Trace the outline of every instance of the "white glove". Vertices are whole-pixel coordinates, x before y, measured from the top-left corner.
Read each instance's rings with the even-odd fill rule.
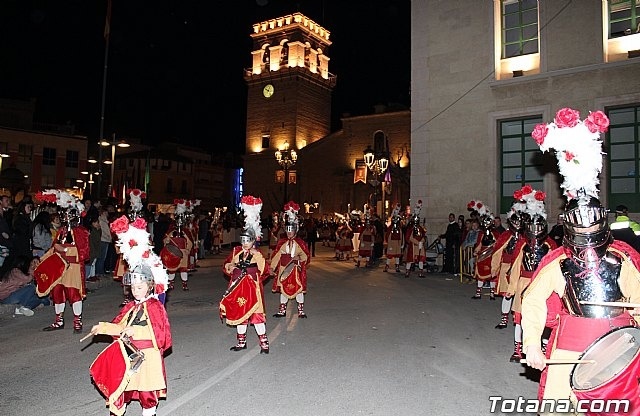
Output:
[[[418,244],[418,248],[421,249],[423,248],[423,242],[419,242]]]

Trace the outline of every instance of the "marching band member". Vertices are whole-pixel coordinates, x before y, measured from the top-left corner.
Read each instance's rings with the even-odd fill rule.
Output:
[[[517,243],[522,237],[522,212],[526,206],[520,201],[521,197],[519,193],[514,193],[515,202],[507,215],[508,230],[500,234],[495,244],[495,248],[491,256],[491,274],[497,282],[496,291],[498,296],[502,296],[500,322],[494,327],[497,329],[505,329],[508,325],[508,319],[513,301],[513,296],[507,293],[507,289],[509,285],[509,276],[514,258],[514,253]]]
[[[393,260],[396,272],[400,272],[400,264],[402,257],[402,249],[404,246],[404,235],[402,229],[401,219],[400,215],[401,205],[397,202],[391,216],[391,226],[388,227],[385,234],[385,238],[384,242],[386,246],[386,262],[384,272],[389,271],[390,263]]]
[[[351,254],[353,247],[352,243],[353,236],[353,232],[347,220],[343,218],[341,219],[341,223],[336,230],[336,242],[335,246],[336,260],[350,260]]]
[[[406,249],[405,252],[405,278],[409,277],[412,265],[418,263],[419,275],[420,278],[424,278],[424,263],[426,260],[426,230],[420,223],[420,214],[423,201],[419,200],[412,215],[405,234]]]
[[[191,201],[181,199],[177,199],[173,201],[175,205],[174,220],[170,225],[168,230],[164,238],[164,251],[160,253],[164,263],[168,270],[169,290],[174,289],[174,281],[177,273],[179,273],[182,284],[182,289],[188,292],[188,277],[189,257],[194,243],[186,236],[183,228],[185,221],[187,206],[191,204]],[[178,255],[178,253],[171,253],[167,246],[170,244],[180,251],[180,258],[179,262],[169,259],[169,257]]]
[[[478,240],[474,248],[474,277],[477,282],[476,292],[471,299],[481,299],[483,285],[488,281],[490,285],[490,300],[495,300],[495,290],[497,283],[497,276],[493,276],[491,272],[491,256],[498,236],[494,229],[494,216],[482,201],[475,200],[470,202],[466,208],[478,214],[482,232],[479,233]]]
[[[269,343],[266,331],[266,320],[263,282],[269,277],[269,266],[261,252],[255,246],[256,241],[261,238],[260,213],[262,205],[261,199],[250,196],[242,196],[241,204],[245,217],[245,225],[240,237],[241,245],[235,247],[225,260],[223,266],[223,273],[230,278],[229,285],[220,303],[220,318],[226,320],[227,325],[236,326],[237,345],[231,347],[230,351],[240,351],[246,349],[246,335],[249,324],[253,325],[260,343],[260,353],[269,354]]]
[[[268,259],[271,259],[278,242],[281,238],[280,234],[283,230],[278,217],[278,213],[274,212],[271,218],[271,222],[269,230],[268,257]]]
[[[604,306],[609,302],[640,303],[640,257],[625,243],[613,240],[608,223],[607,212],[598,199],[598,176],[602,168],[602,143],[599,136],[608,129],[609,120],[602,111],[591,112],[584,121],[580,120],[579,112],[568,107],[558,110],[553,123],[536,125],[531,135],[543,152],[554,148],[560,172],[564,177],[562,185],[567,201],[564,211],[564,232],[563,246],[550,253],[542,260],[523,298],[522,309],[523,351],[526,355],[527,365],[543,371],[542,377],[546,377],[546,386],[540,385],[539,395],[545,399],[576,399],[570,383],[571,365],[556,364],[547,366],[545,358],[577,359],[594,341],[614,328],[637,324],[625,306]],[[563,308],[557,315],[557,325],[553,329],[545,357],[542,351],[540,339],[547,321],[547,301],[554,292],[562,299]],[[620,398],[599,396],[599,399]],[[630,413],[637,413],[638,409],[630,409]],[[631,375],[635,383],[636,374]]]
[[[75,333],[81,333],[83,326],[82,319],[83,301],[86,297],[85,274],[85,262],[89,257],[89,231],[80,224],[80,217],[85,205],[76,198],[64,191],[58,190],[47,190],[36,195],[36,199],[48,202],[56,202],[62,211],[65,218],[66,226],[60,228],[54,237],[52,246],[42,259],[41,263],[33,274],[37,277],[46,275],[50,272],[42,269],[47,267],[47,258],[54,256],[60,256],[68,266],[57,281],[47,289],[47,293],[39,292],[39,297],[49,293],[55,309],[55,319],[53,323],[42,330],[49,331],[64,329],[64,313],[66,302],[71,305],[74,315],[73,328]]]
[[[514,351],[510,358],[511,362],[519,363],[522,356],[521,300],[524,292],[528,286],[535,271],[545,255],[556,248],[556,244],[548,234],[547,214],[545,210],[544,200],[546,196],[544,192],[533,190],[530,185],[525,185],[520,191],[515,193],[513,197],[525,200],[525,207],[521,214],[524,231],[524,235],[518,242],[513,254],[513,261],[511,266],[509,283],[504,296],[512,299],[512,310],[514,317]]]
[[[376,233],[376,229],[371,223],[371,217],[370,210],[366,209],[364,215],[364,223],[358,228],[360,237],[359,236],[358,258],[356,263],[356,267],[360,267],[362,258],[365,260],[365,267],[371,267],[371,260]]]
[[[115,341],[102,351],[90,366],[90,373],[95,384],[106,399],[106,404],[113,415],[120,416],[124,414],[129,403],[134,400],[140,401],[143,416],[155,416],[159,398],[166,398],[167,388],[164,354],[172,345],[172,339],[169,319],[162,303],[158,298],[165,292],[168,283],[167,274],[160,258],[152,250],[146,222],[142,217],[137,217],[132,223],[125,215],[111,223],[111,229],[118,237],[118,246],[129,268],[123,279],[123,283],[129,286],[134,300],[124,305],[116,317],[110,322],[100,322],[92,327],[90,335],[104,334],[114,337]]]
[[[286,316],[288,300],[295,299],[297,303],[298,317],[303,318],[307,317],[304,311],[305,294],[307,290],[307,270],[311,257],[305,241],[296,235],[299,227],[298,212],[300,207],[293,201],[289,201],[284,208],[286,238],[280,240],[272,258],[270,266],[275,276],[272,288],[272,292],[280,294],[280,302],[278,311],[273,316],[278,318]]]

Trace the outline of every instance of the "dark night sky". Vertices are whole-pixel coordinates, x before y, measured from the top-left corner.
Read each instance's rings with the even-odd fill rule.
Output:
[[[338,117],[345,112],[354,115],[370,114],[377,103],[410,105],[410,0],[404,0],[140,0],[113,0],[105,114],[105,134],[140,138],[148,144],[169,140],[190,144],[205,143],[204,147],[214,150],[213,140],[223,142],[216,149],[240,154],[244,152],[246,89],[242,74],[250,66],[251,32],[253,23],[299,11],[329,30],[333,44],[329,49],[330,71],[338,77],[332,103],[334,130],[339,128]],[[105,44],[103,36],[107,0],[1,0],[0,8],[0,98],[37,98],[36,121],[64,124],[69,121],[76,125],[79,133],[95,140],[99,136]],[[222,49],[223,61],[213,61]]]

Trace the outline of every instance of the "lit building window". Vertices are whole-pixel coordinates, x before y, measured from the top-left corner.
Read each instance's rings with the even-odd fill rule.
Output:
[[[530,117],[499,121],[499,128],[501,155],[500,162],[501,175],[500,212],[507,212],[513,204],[513,192],[527,183],[536,189],[543,189],[543,175],[541,153],[538,146],[530,135],[535,125],[542,122],[542,117]]]
[[[609,0],[609,38],[614,38],[637,33],[640,33],[640,0]]]
[[[640,192],[640,105],[608,109],[610,124],[605,143],[609,143],[608,156],[609,170],[609,206],[615,206],[619,204],[627,205],[631,212],[638,212],[640,205],[637,196]]]
[[[504,59],[538,52],[538,13],[537,0],[501,0],[501,28],[502,58]]]

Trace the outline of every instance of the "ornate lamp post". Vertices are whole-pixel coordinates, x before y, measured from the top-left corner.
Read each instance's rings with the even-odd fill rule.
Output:
[[[386,144],[386,135],[380,129],[373,134],[373,149],[369,145],[364,152],[364,161],[369,170],[374,174],[374,178],[368,182],[373,186],[374,190],[372,201],[370,201],[370,206],[376,207],[377,212],[383,212],[384,210],[385,194],[384,183],[382,183],[382,201],[383,205],[382,210],[378,210],[377,204],[378,200],[378,187],[381,183],[379,180],[380,177],[384,178],[384,176],[389,166],[389,159],[388,150]]]
[[[111,195],[113,189],[114,179],[115,157],[116,147],[126,148],[131,146],[127,142],[123,140],[118,141],[117,142],[115,132],[112,136],[111,142],[104,139],[99,142],[101,147],[106,147],[111,146],[111,159],[104,160],[102,163],[109,165],[111,165],[110,180],[107,195]]]
[[[283,148],[276,151],[275,156],[277,163],[283,168],[284,172],[284,200],[283,205],[288,202],[288,193],[289,171],[292,166],[297,162],[297,154],[295,149],[289,149],[289,143],[285,141]]]

